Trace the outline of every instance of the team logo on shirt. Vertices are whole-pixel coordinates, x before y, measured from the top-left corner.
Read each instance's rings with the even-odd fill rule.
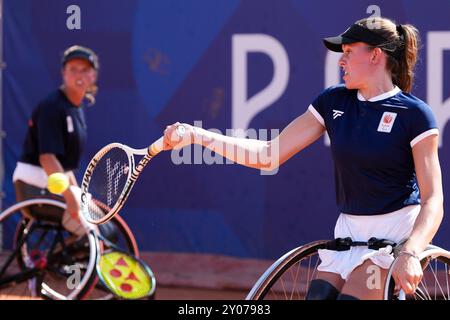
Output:
[[[67,125],[67,129],[68,133],[72,133],[74,130],[73,122],[71,116],[67,116],[66,119]]]
[[[333,109],[333,119],[335,119],[343,115],[345,113],[342,111]]]
[[[380,132],[390,133],[394,124],[397,114],[398,113],[388,112],[384,112],[380,121],[377,131]]]

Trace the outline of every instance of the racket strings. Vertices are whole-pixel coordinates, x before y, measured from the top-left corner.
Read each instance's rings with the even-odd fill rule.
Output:
[[[113,251],[108,253],[103,254],[100,259],[98,271],[104,284],[115,294],[120,297],[127,299],[139,299],[148,296],[153,291],[154,291],[152,274],[149,274],[145,265],[138,260],[123,252]]]
[[[116,206],[125,188],[128,179],[131,163],[128,154],[122,149],[118,147],[114,147],[106,152],[97,162],[92,172],[87,191],[88,197],[85,208],[83,208],[83,213],[91,220],[101,220],[110,210]]]

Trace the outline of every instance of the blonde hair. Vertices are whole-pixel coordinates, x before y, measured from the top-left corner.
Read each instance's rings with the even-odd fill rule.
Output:
[[[88,88],[86,92],[85,97],[88,101],[88,105],[94,105],[96,101],[96,97],[98,90],[98,86],[94,84]]]
[[[380,17],[360,19],[355,23],[372,30],[371,31],[378,34],[387,39],[387,42],[378,46],[379,48],[387,54],[387,63],[386,67],[391,74],[393,83],[399,87],[402,91],[411,92],[414,80],[414,72],[418,57],[418,50],[420,42],[419,31],[411,24],[397,25],[390,19]]]

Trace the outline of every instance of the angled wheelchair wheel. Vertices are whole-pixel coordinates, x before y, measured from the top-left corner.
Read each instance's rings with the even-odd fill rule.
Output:
[[[423,277],[417,288],[416,292],[411,295],[405,295],[400,292],[394,292],[395,282],[392,276],[393,265],[397,262],[394,261],[389,270],[385,285],[384,296],[384,300],[450,300],[450,252],[436,246],[430,245],[426,250],[419,255],[423,271]]]
[[[117,215],[106,224],[100,226],[98,231],[106,238],[124,251],[137,256],[140,254],[134,237],[128,226],[120,216]],[[69,240],[64,250],[57,259],[65,259],[66,268],[73,268],[75,271],[75,266],[79,267],[76,272],[80,272],[80,277],[86,272],[90,260],[92,259],[88,236],[87,235],[75,241]],[[79,295],[66,298],[75,299],[109,300],[115,298],[115,295],[98,280],[96,270],[87,283],[86,288]],[[35,245],[28,241],[22,246],[21,253],[17,258],[18,263],[22,268],[26,268],[25,261],[36,252]],[[15,238],[15,243],[17,243],[22,239],[24,234],[30,227],[29,219],[22,217],[17,226]],[[61,295],[61,292],[56,292],[48,285],[43,284],[46,289],[44,293],[52,299],[64,299],[65,294]],[[110,249],[107,242],[99,241],[98,237],[93,233],[99,251],[104,251]],[[32,221],[34,224],[43,222]],[[34,237],[37,237],[37,231]],[[95,263],[99,262],[96,259]],[[68,232],[63,231],[64,234]]]
[[[134,236],[126,222],[117,213],[111,220],[104,224],[99,225],[99,231],[102,236],[99,240],[101,249],[98,253],[97,260],[97,276],[98,274],[98,265],[101,261],[99,257],[103,256],[103,253],[109,252],[118,248],[124,254],[128,254],[135,257],[139,257],[140,253]],[[110,288],[107,287],[103,281],[98,281],[93,289],[90,293],[87,299],[106,300],[118,298],[117,294]]]
[[[39,298],[62,299],[82,299],[88,294],[95,284],[96,278],[95,266],[96,262],[96,255],[99,248],[98,239],[92,232],[88,232],[86,236],[80,239],[76,239],[62,227],[60,222],[54,221],[44,221],[23,217],[22,213],[35,210],[44,211],[61,211],[61,217],[66,205],[62,201],[43,198],[22,201],[3,211],[0,215],[0,222],[2,229],[3,250],[1,254],[0,269],[0,296],[8,298]]]
[[[247,296],[245,300],[304,300],[310,284],[317,274],[317,270],[320,260],[318,254],[318,249],[324,249],[328,240],[323,240],[310,243],[292,250],[284,255],[271,265],[258,280]]]

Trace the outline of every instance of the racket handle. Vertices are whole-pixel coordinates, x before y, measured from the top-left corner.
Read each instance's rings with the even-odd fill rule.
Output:
[[[163,149],[164,144],[163,143],[164,137],[161,137],[149,147],[151,156],[154,156],[162,151]],[[185,127],[181,125],[180,125],[176,128],[176,132],[179,137],[183,137],[185,133]]]
[[[163,150],[163,141],[164,137],[161,137],[149,147],[151,156],[154,156]]]

